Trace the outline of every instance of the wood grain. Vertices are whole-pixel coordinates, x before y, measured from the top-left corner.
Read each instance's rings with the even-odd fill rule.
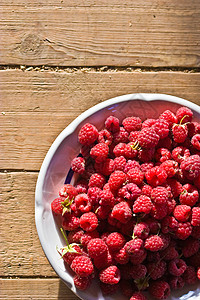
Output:
[[[18,300],[20,299],[31,300],[78,300],[79,298],[73,294],[69,288],[59,279],[0,279],[0,300]]]
[[[200,92],[200,73],[164,72],[78,72],[71,73],[63,72],[38,72],[34,71],[28,72],[17,70],[0,71],[0,89],[1,107],[3,114],[0,115],[1,137],[1,152],[0,161],[1,169],[14,169],[39,170],[42,162],[50,146],[59,133],[75,118],[82,112],[94,105],[109,98],[124,94],[141,92],[164,93],[182,97],[200,105],[200,100],[199,96]]]
[[[67,0],[36,1],[32,0],[25,1],[21,0],[10,2],[2,0],[0,5],[1,23],[0,64],[6,65],[11,64],[65,66],[97,66],[101,65],[118,66],[147,66],[152,67],[163,66],[194,67],[200,66],[200,29],[199,25],[200,11],[200,0],[186,0],[182,1],[176,0],[148,0],[128,1],[113,0],[109,1],[81,0],[79,2]]]
[[[35,225],[35,204],[34,195],[36,182],[38,174],[36,173],[29,173],[0,173],[1,190],[0,215],[0,276],[12,276],[16,277],[25,276],[57,276],[51,267],[44,254],[41,246],[38,237]]]

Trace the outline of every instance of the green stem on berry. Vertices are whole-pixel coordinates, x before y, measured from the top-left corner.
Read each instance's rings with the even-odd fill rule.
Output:
[[[63,229],[61,227],[60,230],[66,242],[67,246],[70,246],[68,241],[67,238],[67,237]]]
[[[183,120],[187,117],[188,117],[190,116],[187,115],[183,116],[183,117],[180,121],[180,125],[182,125]],[[189,123],[189,122],[185,123],[183,124],[185,125]]]

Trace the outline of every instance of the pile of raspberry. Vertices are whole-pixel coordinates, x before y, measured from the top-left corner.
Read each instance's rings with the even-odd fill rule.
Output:
[[[99,131],[94,125],[87,123],[80,130],[78,137],[81,147],[79,156],[73,159],[71,163],[72,170],[79,175],[75,185],[65,184],[59,192],[59,196],[51,204],[53,213],[59,215],[62,221],[62,227],[67,234],[65,247],[61,248],[59,252],[65,262],[74,272],[74,284],[78,289],[83,290],[87,289],[94,278],[98,281],[103,294],[110,295],[119,290],[130,300],[146,300],[148,293],[156,299],[165,299],[169,296],[171,291],[180,289],[185,285],[193,285],[200,277],[200,203],[199,199],[200,179],[200,123],[193,121],[193,113],[188,107],[181,107],[174,113],[169,110],[164,111],[157,119],[147,119],[143,121],[138,117],[127,117],[120,123],[119,119],[110,115],[105,121],[104,128]]]

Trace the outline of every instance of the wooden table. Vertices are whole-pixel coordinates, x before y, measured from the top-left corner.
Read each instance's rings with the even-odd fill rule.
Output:
[[[125,0],[81,0],[77,1],[63,0],[19,0],[11,1],[1,0],[1,31],[0,54],[1,136],[0,166],[1,190],[0,212],[1,216],[0,229],[0,299],[78,299],[59,279],[49,264],[42,250],[36,231],[34,219],[34,198],[35,186],[39,170],[47,151],[58,134],[78,115],[93,105],[112,97],[128,93],[144,92],[165,93],[185,98],[200,105],[200,0],[194,0]]]

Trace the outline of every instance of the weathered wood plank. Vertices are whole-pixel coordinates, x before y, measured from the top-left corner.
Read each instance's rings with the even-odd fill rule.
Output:
[[[104,0],[97,1],[93,0],[81,0],[77,3],[69,0],[63,1],[57,0],[49,1],[43,0],[39,2],[35,0],[9,2],[2,0],[0,5],[1,15],[0,25],[1,30],[0,57],[0,64],[52,65],[57,66],[96,66],[100,65],[119,66],[169,66],[192,67],[200,66],[200,29],[199,25],[200,9],[200,0],[189,1],[167,0],[161,1],[141,0],[135,1],[129,0],[124,3],[119,0],[108,1]]]
[[[61,280],[57,279],[0,279],[0,291],[1,289],[0,298],[2,300],[19,300],[23,299],[30,300],[69,300],[78,300],[79,298],[73,294],[70,290]]]
[[[51,267],[44,254],[38,238],[34,219],[35,207],[34,198],[35,186],[38,174],[36,173],[0,173],[1,190],[0,217],[0,240],[1,238],[0,247],[0,276],[57,276]]]
[[[146,92],[171,94],[177,96],[182,97],[200,105],[200,100],[199,96],[200,92],[200,73],[164,72],[79,72],[72,73],[62,72],[25,72],[18,70],[6,70],[0,72],[0,87],[1,111],[6,113],[0,115],[1,119],[0,123],[1,129],[1,152],[0,161],[1,169],[16,169],[39,170],[46,153],[57,135],[76,117],[82,112],[88,108],[100,102],[115,96],[129,93]]]

